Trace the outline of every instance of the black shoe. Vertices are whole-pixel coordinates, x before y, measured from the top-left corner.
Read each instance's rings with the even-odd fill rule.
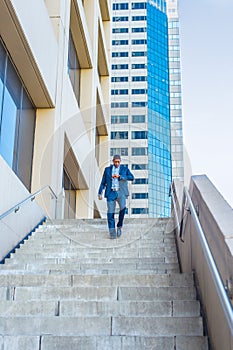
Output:
[[[122,233],[121,228],[122,227],[117,227],[117,237],[120,237]]]

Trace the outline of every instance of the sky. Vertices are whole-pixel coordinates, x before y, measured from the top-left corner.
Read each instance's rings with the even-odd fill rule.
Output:
[[[179,0],[180,29],[181,39],[182,88],[183,100],[183,122],[185,154],[188,160],[186,164],[187,174],[197,175],[206,174],[211,181],[231,206],[233,207],[233,0]]]

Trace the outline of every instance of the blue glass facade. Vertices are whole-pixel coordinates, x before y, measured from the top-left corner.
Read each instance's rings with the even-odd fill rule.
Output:
[[[166,12],[166,2],[161,0],[157,1],[152,0],[148,0],[147,7],[147,31],[148,77],[148,150],[149,192],[149,217],[170,217],[171,205],[169,195],[169,189],[172,178],[171,145],[170,132],[170,118],[169,95],[169,63],[168,40],[168,24]]]

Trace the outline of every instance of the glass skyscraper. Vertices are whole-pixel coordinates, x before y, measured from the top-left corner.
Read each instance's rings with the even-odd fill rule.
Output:
[[[114,0],[112,6],[112,63],[111,86],[111,156],[115,153],[120,153],[124,162],[130,167],[135,176],[135,180],[130,189],[131,195],[128,205],[128,215],[134,217],[139,215],[143,217],[170,217],[170,206],[169,189],[172,178],[173,159],[171,141],[171,121],[172,101],[170,96],[171,88],[170,83],[171,75],[169,71],[170,56],[169,37],[169,21],[166,0],[154,0],[142,1],[134,0],[124,1]]]

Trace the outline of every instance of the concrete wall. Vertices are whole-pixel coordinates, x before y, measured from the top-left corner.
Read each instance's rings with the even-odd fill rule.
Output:
[[[46,216],[36,201],[30,202],[21,207],[16,213],[14,212],[0,221],[0,261],[43,219]],[[0,216],[9,209],[29,196],[30,194],[2,157],[0,155],[0,166],[1,172],[0,191],[1,195],[0,208]]]
[[[233,262],[233,210],[228,204],[210,181],[204,174],[200,176],[192,176],[190,184],[190,194],[203,230],[211,250],[218,269],[220,273],[223,284],[229,286],[229,294],[232,303]],[[182,272],[189,272],[194,271],[198,290],[203,304],[204,312],[206,316],[207,324],[211,344],[215,350],[226,350],[233,349],[233,338],[231,334],[219,299],[205,258],[190,214],[186,209],[183,218],[183,235],[182,233],[183,244],[179,238],[177,240]],[[176,184],[178,191],[177,199],[178,207],[178,213],[180,216],[180,211],[182,199],[182,194],[178,185]],[[186,202],[185,207],[187,209],[188,205]],[[177,228],[175,228],[176,233],[177,235]]]

